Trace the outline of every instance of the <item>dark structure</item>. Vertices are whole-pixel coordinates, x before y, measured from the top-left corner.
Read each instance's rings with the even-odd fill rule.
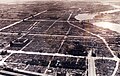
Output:
[[[53,16],[54,17],[48,17],[51,19],[55,20],[60,18],[61,17],[57,17]]]
[[[80,42],[73,42],[73,46],[75,46],[71,48],[67,51],[69,55],[70,54],[76,56],[87,56],[87,54],[88,54],[86,49],[85,46],[81,45]]]
[[[7,50],[4,50],[0,52],[0,55],[4,55],[8,54]]]
[[[66,76],[66,73],[57,73],[57,76]]]
[[[120,53],[117,54],[118,58],[120,58]]]
[[[13,41],[10,42],[10,47],[22,47],[26,45],[28,43],[29,43],[30,40],[28,39],[20,38],[22,39],[17,39]]]
[[[92,51],[92,56],[95,57],[96,57],[96,55],[95,51]]]
[[[33,65],[39,65],[41,63],[39,61],[35,59],[32,59],[26,62],[27,66],[28,64]]]

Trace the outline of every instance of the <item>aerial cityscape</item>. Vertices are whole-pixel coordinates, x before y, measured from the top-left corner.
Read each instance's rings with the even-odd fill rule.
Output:
[[[61,0],[34,0],[17,2],[17,0],[13,3],[9,1],[0,0],[0,76],[120,76],[120,19],[120,1],[117,2],[113,1],[108,1],[92,0],[84,0],[65,0],[67,1]],[[15,0],[10,0],[13,1]]]

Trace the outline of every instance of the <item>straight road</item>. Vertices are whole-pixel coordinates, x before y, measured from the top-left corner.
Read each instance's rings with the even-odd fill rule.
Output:
[[[43,34],[30,34],[29,32],[28,36],[34,36],[47,37],[64,37],[66,35],[55,35]],[[72,35],[74,36],[70,35],[67,35],[69,39],[70,38],[95,38],[97,37],[85,36],[76,36]],[[19,34],[17,33],[10,33],[4,32],[0,32],[0,35],[13,35],[14,36]],[[25,35],[27,33],[22,33],[22,35]]]
[[[94,58],[91,57],[92,53],[92,49],[88,55],[88,76],[96,76],[96,68],[95,70],[96,66],[95,68],[95,62]]]
[[[23,20],[19,20],[21,21],[18,21],[5,27],[1,28],[0,31],[1,31],[8,28],[20,23],[24,21]],[[43,11],[34,15],[34,17],[35,17],[43,13],[47,12],[47,10]],[[29,17],[24,19],[24,20],[28,20],[32,18],[32,16]]]
[[[81,28],[81,27],[75,25],[69,22],[70,17],[71,17],[73,12],[69,15],[69,19],[67,21],[70,25],[74,27],[84,31],[92,35],[93,36],[97,37],[97,38],[101,39],[107,48],[111,53],[113,55],[113,59],[115,59],[115,60],[119,58],[114,54],[114,53],[109,46],[107,42],[104,38],[97,34],[95,34],[91,32]],[[88,75],[91,76],[96,76],[95,68],[95,64],[94,59],[93,59],[90,57],[88,57],[88,63],[89,61],[88,66],[89,69],[88,70]],[[117,61],[116,67],[113,73],[114,76],[118,68],[118,63]],[[92,71],[91,72],[91,70],[92,70]]]

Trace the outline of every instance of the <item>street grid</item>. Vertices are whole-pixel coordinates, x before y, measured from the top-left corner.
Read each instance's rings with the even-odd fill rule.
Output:
[[[58,11],[62,8],[58,9],[54,8],[54,5],[58,6],[59,2],[54,2],[47,5],[51,7],[53,3],[54,4],[51,8],[55,9],[53,10],[51,9],[47,7],[47,8],[43,5],[44,8],[40,9],[39,10],[39,11],[35,10],[33,11],[37,11],[37,13],[31,12],[32,14],[31,16],[30,14],[25,17],[16,18],[16,14],[17,14],[21,12],[29,10],[30,12],[30,9],[26,9],[29,7],[24,5],[27,8],[16,10],[18,11],[13,12],[12,11],[23,5],[19,5],[15,8],[11,7],[7,11],[10,15],[11,15],[15,14],[12,20],[11,18],[4,16],[8,19],[2,19],[2,15],[0,21],[1,21],[0,25],[0,38],[1,44],[4,44],[4,46],[0,46],[0,51],[8,50],[7,51],[7,55],[1,55],[1,59],[0,64],[16,70],[29,72],[33,72],[32,74],[40,75],[41,76],[45,76],[49,75],[56,76],[56,73],[64,74],[60,76],[68,75],[77,76],[74,74],[78,74],[78,76],[119,76],[120,74],[120,68],[119,64],[120,59],[117,56],[117,55],[119,51],[119,47],[115,46],[116,44],[111,41],[112,39],[115,43],[115,36],[119,33],[113,32],[110,30],[95,26],[91,24],[87,23],[83,29],[83,26],[79,21],[74,18],[73,17],[78,14],[79,10],[79,8],[71,9],[73,8],[65,8],[60,11]],[[74,42],[78,42],[83,45],[86,49],[88,53],[85,57],[84,55],[79,56],[75,56],[68,53],[68,49],[66,49],[66,46],[75,44],[74,43]],[[18,38],[27,38],[31,41],[28,44],[23,47],[11,47],[9,43]],[[75,64],[75,66],[65,67],[67,68],[64,67],[56,66],[59,62],[62,64]],[[86,12],[86,10],[91,11],[93,10],[86,8],[80,11]],[[96,57],[93,57],[92,54],[93,51],[95,51]],[[83,1],[82,5],[84,4],[81,8],[85,6],[84,2]],[[36,8],[40,8],[40,4],[39,6],[36,6]],[[2,10],[6,10],[6,9],[4,9],[0,8]],[[91,6],[90,5],[90,2],[89,4],[85,4]],[[113,7],[109,8],[107,9],[113,9],[111,8]],[[77,69],[72,69],[74,67]],[[1,69],[0,73],[0,75],[2,71]],[[33,5],[35,9],[35,7],[33,4],[32,7]],[[101,32],[104,31],[105,33]]]

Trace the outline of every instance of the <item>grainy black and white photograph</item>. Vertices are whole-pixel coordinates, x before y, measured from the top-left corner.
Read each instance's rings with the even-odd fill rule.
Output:
[[[0,76],[120,76],[120,17],[120,0],[0,0]]]

